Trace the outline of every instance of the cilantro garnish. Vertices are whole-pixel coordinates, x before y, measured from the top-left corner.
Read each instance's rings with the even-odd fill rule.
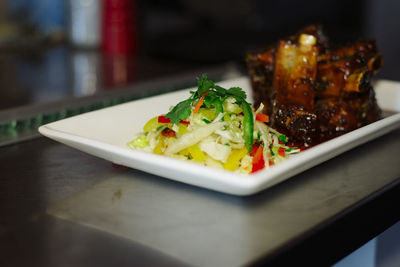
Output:
[[[227,90],[227,93],[233,96],[237,96],[242,98],[245,99],[247,98],[245,97],[247,97],[245,92],[239,87],[232,87]]]
[[[180,120],[182,120],[186,118],[190,115],[191,111],[191,103],[196,99],[189,98],[189,99],[179,102],[177,105],[173,107],[171,111],[167,113],[165,117],[170,119],[172,124],[179,124]]]
[[[207,79],[206,73],[205,75],[204,73],[200,79],[198,79],[198,90],[196,91],[196,95],[197,97],[201,97],[202,95],[208,91],[213,87],[215,87],[215,85],[213,81]]]
[[[234,97],[240,105],[251,105],[245,101],[246,97],[246,93],[239,87],[234,87],[227,89],[215,84],[214,82],[208,79],[206,74],[202,74],[202,76],[198,80],[198,88],[195,92],[191,92],[191,96],[187,99],[178,103],[177,105],[172,108],[170,112],[167,113],[165,117],[170,119],[172,124],[178,124],[182,120],[186,119],[190,115],[193,102],[200,99],[203,95],[207,93],[204,99],[204,105],[208,108],[214,106],[217,112],[223,112],[222,104],[225,99],[230,96]]]
[[[191,92],[191,96],[187,99],[179,103],[171,109],[171,111],[167,113],[165,117],[170,119],[172,124],[178,124],[182,120],[186,119],[191,113],[193,103],[204,95],[205,95],[203,103],[207,108],[214,106],[217,114],[224,111],[222,104],[227,97],[233,97],[238,104],[242,106],[244,113],[244,121],[243,126],[246,148],[250,151],[253,144],[253,115],[251,111],[251,105],[246,100],[246,93],[239,87],[234,87],[227,89],[215,84],[214,82],[208,79],[206,74],[203,74],[198,80],[198,87],[195,92]]]

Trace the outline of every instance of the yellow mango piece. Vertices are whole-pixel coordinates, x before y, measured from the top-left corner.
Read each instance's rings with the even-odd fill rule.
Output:
[[[190,154],[189,150],[186,148],[178,152],[179,156],[180,155],[186,156]]]
[[[179,127],[178,132],[179,135],[181,136],[189,131],[187,128],[187,125],[180,123],[178,127]]]
[[[231,120],[231,116],[227,113],[225,113],[224,116],[224,121],[228,122],[229,121]]]
[[[196,144],[187,148],[187,149],[194,160],[198,162],[204,162],[206,158],[206,156],[204,152],[200,150],[199,146]]]
[[[207,120],[212,121],[214,120],[216,116],[215,115],[215,110],[213,109],[205,109],[201,108],[199,111],[199,113],[201,116],[206,118]]]
[[[158,123],[158,116],[155,117],[151,119],[144,125],[143,129],[145,132],[149,132],[154,129],[164,124],[162,123]]]
[[[243,157],[248,154],[248,152],[246,148],[241,148],[243,149],[233,149],[226,162],[224,165],[224,169],[232,171],[238,170],[240,162]]]
[[[155,147],[153,151],[156,154],[162,155],[163,153],[162,149],[164,146],[164,138],[162,137]]]
[[[145,135],[142,135],[128,143],[127,146],[133,149],[138,148],[143,148],[147,146],[148,144],[147,140]]]

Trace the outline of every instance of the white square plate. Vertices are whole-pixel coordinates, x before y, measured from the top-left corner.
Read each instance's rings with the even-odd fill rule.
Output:
[[[400,126],[400,83],[380,80],[374,86],[380,107],[384,110],[394,111],[394,114],[381,120],[311,148],[292,157],[268,169],[248,175],[239,174],[212,168],[193,163],[149,153],[128,149],[126,144],[133,139],[133,135],[141,131],[144,124],[151,118],[157,115],[166,113],[171,106],[189,97],[189,89],[147,98],[95,111],[47,124],[39,128],[40,133],[50,138],[80,150],[115,163],[137,169],[181,182],[235,195],[249,195],[265,189],[361,144],[383,135]],[[217,83],[225,87],[239,86],[246,91],[251,101],[252,97],[249,81],[247,77],[242,77]]]

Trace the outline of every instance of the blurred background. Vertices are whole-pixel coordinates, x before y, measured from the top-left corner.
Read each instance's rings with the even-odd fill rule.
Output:
[[[399,80],[400,38],[397,33],[400,23],[398,15],[400,2],[388,0],[378,1],[348,1],[336,0],[322,1],[312,0],[308,1],[216,0],[20,0],[0,0],[0,110],[31,104],[53,101],[71,97],[85,96],[129,85],[136,82],[192,71],[195,78],[199,70],[228,63],[233,64],[242,72],[246,72],[243,60],[247,52],[263,48],[309,24],[316,23],[323,25],[331,41],[337,43],[367,38],[375,38],[386,62],[377,78]]]

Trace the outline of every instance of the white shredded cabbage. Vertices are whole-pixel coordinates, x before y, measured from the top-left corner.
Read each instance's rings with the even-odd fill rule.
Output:
[[[199,143],[199,146],[202,151],[206,153],[211,157],[216,160],[218,160],[224,163],[226,162],[232,150],[230,146],[227,146],[219,143],[213,138],[206,138]]]
[[[199,142],[203,139],[215,132],[217,130],[225,126],[227,122],[216,122],[204,126],[200,126],[192,131],[188,132],[184,134],[178,139],[175,142],[171,143],[165,151],[164,154],[168,156],[177,153],[182,150]]]

